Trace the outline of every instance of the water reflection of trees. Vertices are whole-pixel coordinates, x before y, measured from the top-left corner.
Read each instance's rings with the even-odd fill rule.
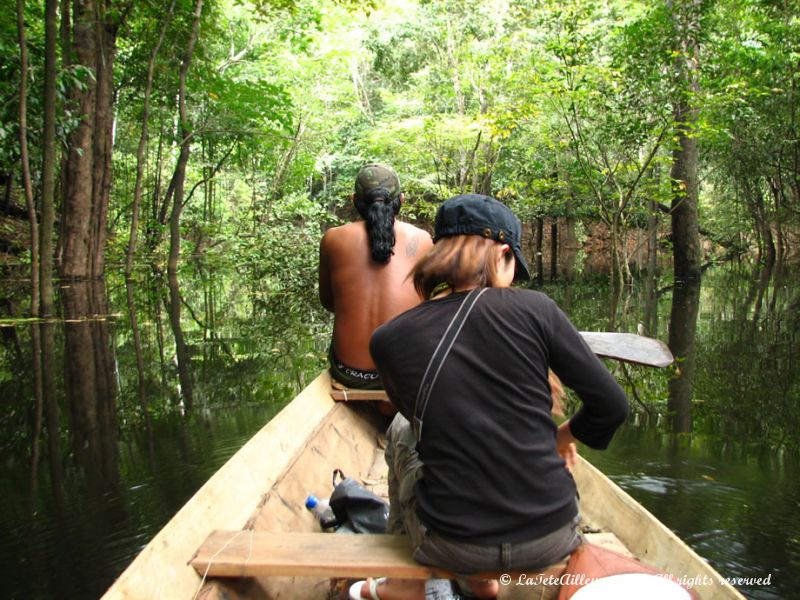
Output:
[[[109,312],[104,282],[77,281],[62,287],[60,296],[64,314],[64,360],[65,386],[73,453],[91,478],[99,482],[112,483],[118,479],[118,432],[115,377],[116,367],[111,341],[108,317]]]
[[[266,289],[266,282],[248,276],[246,272],[212,271],[198,266],[181,272],[177,278],[164,278],[157,272],[144,273],[140,281],[125,288],[126,313],[131,327],[121,325],[121,408],[130,419],[139,420],[143,410],[140,390],[144,388],[148,412],[155,416],[173,411],[177,402],[187,411],[240,403],[281,403],[291,398],[324,363],[324,342],[327,338],[327,321],[316,307],[309,306],[307,298]]]
[[[696,357],[695,342],[699,309],[701,283],[699,279],[676,282],[673,288],[669,330],[669,346],[676,360],[676,368],[674,376],[669,381],[669,391],[668,410],[673,432],[684,433],[692,431],[692,402],[694,387]]]
[[[673,370],[658,370],[640,367],[628,367],[629,381],[621,366],[613,360],[606,363],[621,383],[626,386],[632,400],[637,396],[654,411],[670,414],[668,431],[707,434],[706,442],[743,443],[761,443],[768,447],[793,448],[800,444],[799,368],[797,362],[798,332],[800,328],[800,289],[797,284],[798,273],[783,266],[727,264],[705,271],[701,287],[678,285],[660,289],[648,282],[609,303],[612,292],[603,281],[590,281],[570,286],[547,285],[544,290],[554,298],[580,329],[636,332],[637,321],[642,323],[647,335],[667,341],[679,361]]]
[[[720,272],[714,276],[714,301],[709,304],[703,318],[710,322],[703,334],[704,358],[698,377],[699,393],[704,401],[700,411],[705,429],[716,433],[724,439],[736,442],[746,440],[776,448],[797,448],[800,437],[800,408],[797,403],[800,392],[798,383],[797,338],[800,317],[797,310],[800,299],[796,282],[798,274],[788,272],[780,265],[756,265],[748,275],[743,271]]]

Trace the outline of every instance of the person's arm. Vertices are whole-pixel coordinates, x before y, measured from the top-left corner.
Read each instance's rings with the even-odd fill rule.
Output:
[[[329,231],[323,235],[320,245],[319,260],[319,298],[323,307],[332,312],[334,311],[334,304],[333,295],[330,278],[330,271],[328,254],[329,252],[328,247],[330,243]]]
[[[624,391],[610,372],[590,349],[574,326],[559,308],[552,302],[550,341],[550,366],[566,386],[574,390],[582,402],[580,409],[568,420],[568,431],[571,436],[595,449],[603,449],[607,447],[616,430],[625,420],[629,412],[629,405]]]

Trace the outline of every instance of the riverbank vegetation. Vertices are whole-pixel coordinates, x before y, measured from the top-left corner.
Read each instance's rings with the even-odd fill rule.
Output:
[[[347,199],[356,169],[368,159],[394,164],[408,194],[404,217],[427,224],[439,201],[461,192],[491,193],[509,203],[525,221],[531,258],[540,276],[580,269],[589,238],[601,237],[606,267],[617,285],[630,282],[639,269],[682,277],[697,277],[713,245],[729,254],[749,252],[768,262],[788,257],[800,225],[800,146],[797,119],[800,35],[798,3],[755,0],[611,1],[450,0],[349,2],[344,0],[189,0],[69,2],[18,0],[16,15],[6,10],[0,24],[2,98],[0,166],[4,251],[24,262],[35,247],[33,273],[42,273],[42,315],[52,313],[51,273],[66,279],[102,278],[108,262],[132,276],[137,264],[153,262],[174,273],[182,256],[204,254],[260,265],[276,285],[312,291],[317,238],[323,228],[349,216]],[[18,230],[38,224],[33,244]]]

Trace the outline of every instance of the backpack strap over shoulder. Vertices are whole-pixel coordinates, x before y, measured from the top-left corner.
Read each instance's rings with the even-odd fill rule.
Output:
[[[488,288],[473,288],[467,295],[449,324],[431,357],[420,384],[414,407],[414,416],[411,424],[418,443],[421,438],[423,419],[431,392],[444,362],[462,328],[465,321],[478,299]]]

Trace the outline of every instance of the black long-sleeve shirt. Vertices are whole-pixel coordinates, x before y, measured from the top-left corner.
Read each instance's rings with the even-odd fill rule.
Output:
[[[415,490],[419,516],[429,528],[453,540],[482,544],[517,543],[546,535],[570,521],[576,514],[574,482],[556,450],[556,426],[551,416],[552,402],[548,380],[548,366],[581,398],[582,406],[569,422],[574,437],[594,448],[605,448],[629,411],[626,396],[614,378],[588,347],[574,326],[550,298],[539,292],[506,288],[490,288],[480,297],[458,336],[433,388],[424,418],[422,438],[417,446],[425,471]],[[369,347],[391,400],[405,417],[412,419],[417,390],[432,353],[466,294],[458,293],[420,304],[380,327],[374,334]]]

